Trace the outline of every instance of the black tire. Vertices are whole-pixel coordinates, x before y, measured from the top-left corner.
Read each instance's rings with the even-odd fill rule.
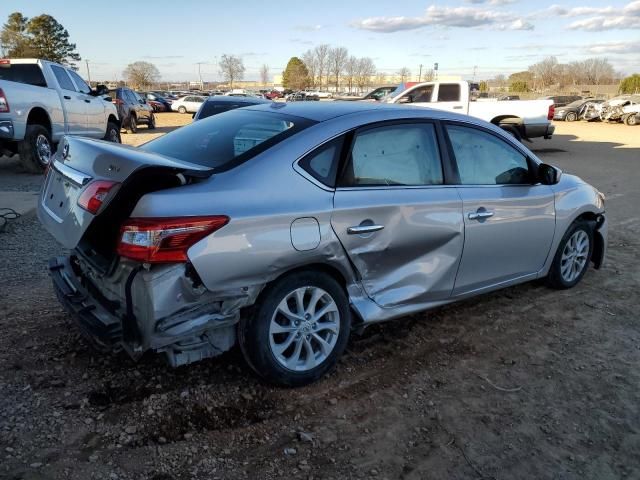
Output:
[[[136,116],[134,114],[130,114],[129,120],[128,123],[128,130],[133,134],[137,133],[138,129],[137,120]]]
[[[149,118],[147,126],[148,126],[148,129],[155,129],[156,127],[156,123],[155,116],[152,112]]]
[[[565,117],[565,121],[569,122],[573,122],[577,120],[577,114],[574,112],[568,112]]]
[[[120,126],[116,123],[112,121],[108,121],[106,133],[103,139],[109,141],[116,143],[121,143]]]
[[[522,138],[519,132],[515,126],[514,125],[506,124],[502,124],[498,126],[500,126],[503,130],[509,134],[518,141],[521,142]]]
[[[22,164],[25,170],[32,173],[41,173],[46,169],[55,150],[49,130],[42,125],[36,124],[31,124],[26,127],[25,137],[23,141],[19,142],[18,151]],[[46,147],[49,151],[49,158],[44,158]],[[45,147],[42,142],[47,145]]]
[[[314,382],[333,369],[347,345],[351,326],[351,313],[348,300],[344,290],[336,280],[323,272],[298,272],[279,279],[264,291],[250,315],[244,315],[238,326],[238,338],[240,347],[249,366],[260,376],[268,382],[282,386],[297,387]],[[304,287],[322,289],[331,297],[337,307],[339,328],[336,341],[333,348],[323,361],[314,368],[303,371],[297,371],[286,368],[277,360],[270,345],[270,324],[280,302],[292,292]],[[306,335],[308,340],[311,335]]]
[[[629,126],[634,126],[638,125],[638,118],[637,114],[633,113],[624,117],[624,123]]]
[[[186,107],[182,106],[181,105],[178,109],[178,112],[182,114],[185,114],[187,112]]]
[[[591,223],[583,220],[576,220],[569,228],[563,237],[558,247],[546,281],[548,286],[555,289],[566,289],[574,287],[583,277],[588,269],[593,251],[594,241],[593,227]],[[586,260],[583,267],[576,277],[568,281],[562,276],[563,254],[565,248],[570,240],[578,231],[582,231],[586,233],[589,242]]]

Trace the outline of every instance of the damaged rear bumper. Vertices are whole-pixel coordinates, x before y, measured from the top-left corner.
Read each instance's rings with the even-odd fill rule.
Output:
[[[259,292],[257,288],[213,293],[200,286],[194,286],[193,280],[186,275],[186,265],[167,265],[148,270],[139,265],[122,263],[111,275],[100,276],[88,269],[78,257],[72,255],[50,259],[49,269],[57,296],[83,334],[100,351],[117,351],[123,349],[133,358],[137,360],[147,349],[164,353],[169,363],[175,367],[217,355],[231,348],[236,342],[236,325],[240,317],[240,309],[253,303]]]

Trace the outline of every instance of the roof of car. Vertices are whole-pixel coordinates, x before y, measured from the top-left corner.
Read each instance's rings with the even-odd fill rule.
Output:
[[[272,101],[263,98],[250,96],[246,96],[242,97],[238,96],[218,95],[215,95],[207,97],[206,102],[213,101],[224,103],[229,103],[248,102],[257,104],[268,103],[272,103]]]
[[[443,111],[439,111],[422,107],[413,107],[405,105],[385,104],[368,102],[348,101],[332,101],[328,102],[316,101],[301,101],[299,102],[269,102],[269,105],[261,104],[244,108],[252,110],[275,111],[312,120],[317,122],[321,122],[345,115],[381,109],[404,111],[409,108],[412,109],[419,109],[424,113],[424,117],[428,118],[457,117],[456,115],[448,115]]]

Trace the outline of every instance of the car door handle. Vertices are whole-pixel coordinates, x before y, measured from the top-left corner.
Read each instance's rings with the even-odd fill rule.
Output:
[[[356,235],[376,232],[384,229],[384,225],[361,225],[357,226],[347,227],[347,233],[350,235]]]
[[[461,109],[464,107],[460,106],[454,106],[453,109]]]
[[[85,103],[89,103],[92,101],[89,99],[84,99]]]
[[[65,95],[64,94],[64,99],[69,100],[71,100],[71,96]]]
[[[479,211],[475,212],[472,212],[468,214],[468,218],[471,220],[478,220],[488,218],[493,216],[495,212],[483,211]]]

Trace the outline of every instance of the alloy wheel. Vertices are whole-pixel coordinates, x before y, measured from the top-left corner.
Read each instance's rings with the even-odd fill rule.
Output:
[[[38,160],[42,165],[48,165],[50,161],[52,152],[50,142],[48,138],[43,134],[39,134],[36,139],[36,152]]]
[[[576,230],[568,240],[562,253],[560,269],[563,280],[568,283],[573,282],[583,271],[587,262],[590,244],[588,234],[583,230]]]
[[[269,339],[271,352],[277,361],[286,369],[299,372],[309,371],[321,364],[329,357],[337,342],[340,329],[340,315],[336,303],[329,293],[319,287],[300,287],[284,296],[272,316],[269,328]]]

